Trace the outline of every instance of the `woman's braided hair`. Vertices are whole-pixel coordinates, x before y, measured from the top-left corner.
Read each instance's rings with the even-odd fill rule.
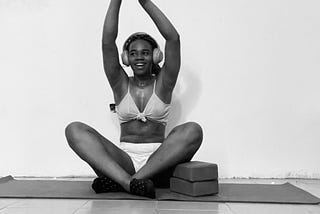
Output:
[[[129,51],[129,47],[131,43],[139,39],[147,41],[151,46],[153,50],[159,47],[156,41],[149,35],[145,33],[136,33],[132,35],[125,41],[125,42],[123,46],[123,51]],[[156,76],[160,73],[161,69],[161,67],[157,64],[153,63],[152,70],[152,74]]]

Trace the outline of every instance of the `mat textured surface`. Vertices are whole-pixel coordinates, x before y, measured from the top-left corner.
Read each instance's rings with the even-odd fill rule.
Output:
[[[168,189],[157,189],[156,194],[156,199],[159,200],[195,201],[226,202],[238,202],[261,203],[299,204],[320,204],[320,199],[301,189],[289,183],[279,185],[261,184],[223,184],[219,184],[219,194],[214,196],[192,197],[172,192]],[[132,199],[137,200],[149,200],[149,199],[142,197],[131,195],[127,193],[113,193],[95,194],[91,187],[91,181],[70,181],[48,180],[17,180],[10,176],[0,178],[0,198],[53,198],[76,199],[123,199],[128,200]]]

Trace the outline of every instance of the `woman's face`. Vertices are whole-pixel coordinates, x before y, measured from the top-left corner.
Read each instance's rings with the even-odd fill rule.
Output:
[[[152,67],[153,61],[152,56],[153,58],[153,52],[152,47],[150,43],[144,40],[139,39],[134,41],[129,45],[129,49],[128,53],[129,57],[129,63],[135,75],[143,76],[146,75],[151,75],[152,71]]]

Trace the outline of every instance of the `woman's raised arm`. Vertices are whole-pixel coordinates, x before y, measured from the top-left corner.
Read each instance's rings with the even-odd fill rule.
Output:
[[[168,89],[172,91],[175,85],[178,75],[180,68],[181,61],[180,50],[180,37],[177,31],[173,25],[169,20],[155,4],[150,0],[139,0],[139,2],[144,9],[149,15],[166,41],[165,48],[165,60],[162,71],[160,73],[158,78],[163,82],[163,86],[167,87]]]
[[[127,75],[120,64],[118,51],[115,40],[116,40],[118,33],[119,12],[122,0],[111,0],[109,6],[105,19],[103,30],[102,45],[104,65],[104,69],[107,77],[109,81],[110,85],[114,92],[117,92],[123,84],[124,81],[128,79]]]

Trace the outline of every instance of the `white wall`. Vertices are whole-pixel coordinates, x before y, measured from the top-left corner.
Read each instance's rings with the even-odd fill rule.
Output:
[[[176,125],[190,120],[199,122],[204,130],[204,143],[194,159],[219,163],[220,177],[289,177],[320,178],[320,101],[319,97],[320,87],[320,24],[319,1],[313,0],[263,0],[259,1],[241,0],[211,1],[155,0],[176,26],[181,35],[182,45],[182,67],[175,93],[169,129]],[[0,176],[11,174],[15,176],[47,176],[92,175],[93,171],[68,148],[64,135],[64,127],[71,121],[82,121],[94,127],[112,141],[117,142],[119,137],[119,127],[116,116],[108,111],[108,104],[114,100],[103,71],[101,51],[101,37],[103,21],[109,1],[105,0],[92,1],[78,0],[0,0],[0,146]],[[118,41],[119,47],[129,34],[136,31],[148,31],[157,38],[163,48],[164,42],[151,21],[135,1],[123,0]]]

